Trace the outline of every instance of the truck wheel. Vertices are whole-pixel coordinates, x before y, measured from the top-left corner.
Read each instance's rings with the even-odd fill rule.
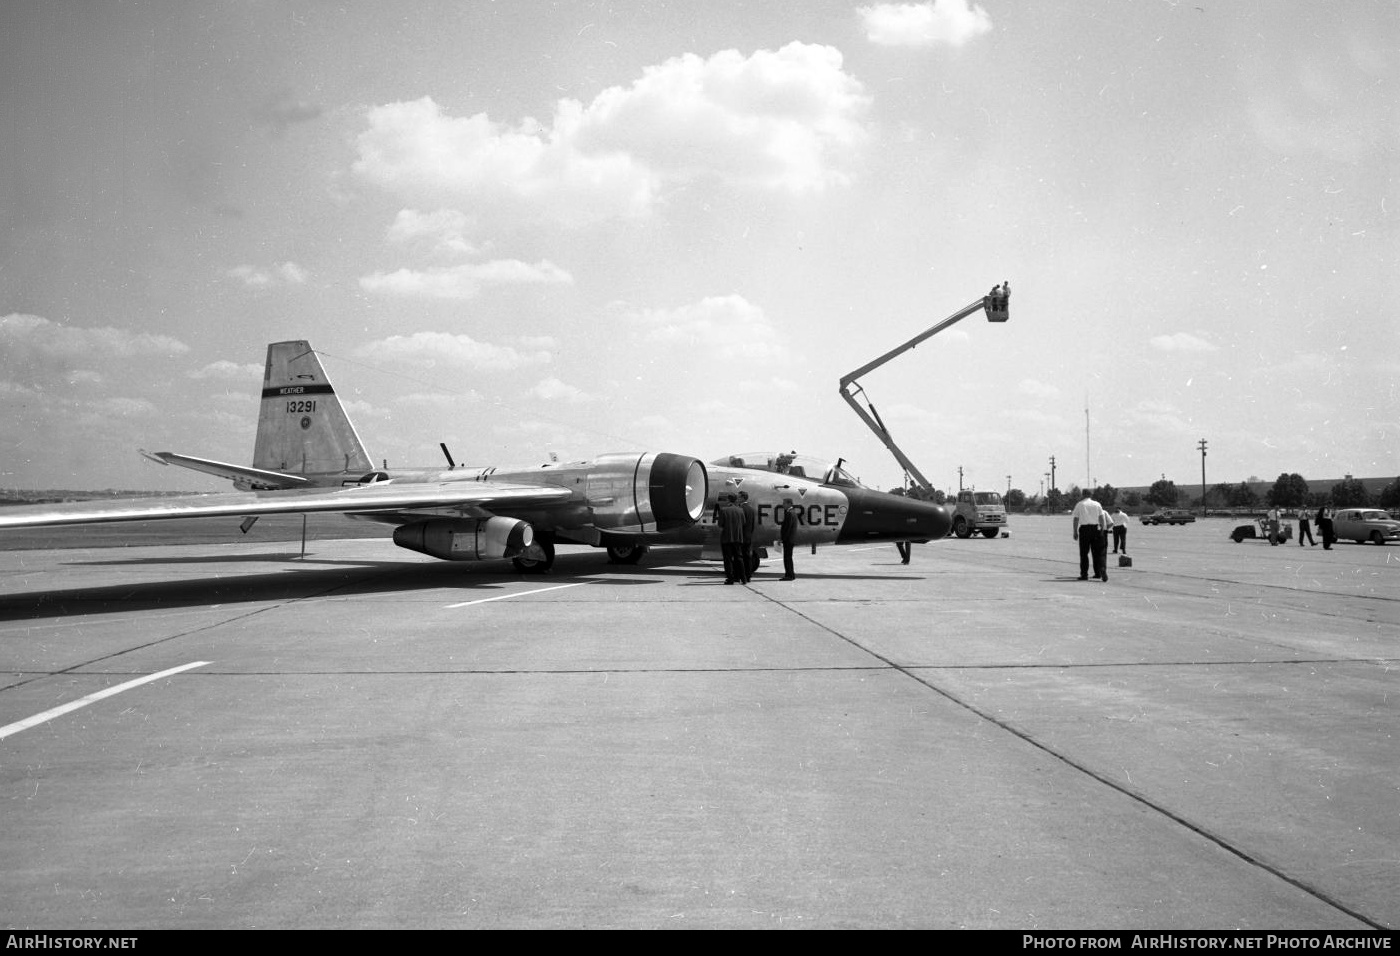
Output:
[[[959,517],[954,520],[954,532],[957,537],[965,539],[969,537],[971,532],[964,518]]]
[[[980,530],[984,537],[990,539],[996,538],[999,530],[995,528],[984,528]]]

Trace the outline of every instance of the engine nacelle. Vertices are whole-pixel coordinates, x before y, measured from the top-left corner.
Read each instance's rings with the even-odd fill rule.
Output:
[[[435,519],[401,526],[394,529],[393,540],[398,546],[444,560],[459,561],[475,561],[517,557],[534,541],[533,529],[529,523],[512,518],[492,517],[487,519]]]
[[[587,479],[587,502],[592,513],[594,526],[601,531],[636,533],[643,534],[689,527],[703,517],[708,490],[708,479],[704,463],[695,458],[668,453],[616,454],[600,456],[591,463]]]

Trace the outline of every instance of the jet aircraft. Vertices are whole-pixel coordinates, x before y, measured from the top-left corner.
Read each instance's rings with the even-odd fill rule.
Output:
[[[948,513],[936,504],[865,488],[838,463],[828,466],[793,453],[732,456],[709,463],[674,452],[614,453],[574,462],[553,461],[522,468],[456,466],[448,454],[448,467],[391,472],[374,466],[309,342],[297,339],[268,345],[252,466],[243,466],[169,452],[141,453],[154,461],[229,479],[239,491],[148,499],[125,499],[11,507],[0,511],[0,529],[194,517],[241,517],[244,530],[261,515],[329,513],[395,525],[393,541],[401,547],[453,562],[510,559],[521,572],[543,572],[552,565],[558,542],[603,547],[615,563],[636,563],[653,544],[696,544],[718,553],[718,533],[713,517],[721,493],[747,491],[758,515],[754,547],[773,545],[785,508],[797,509],[799,545],[881,541],[923,542],[945,537],[951,525]]]

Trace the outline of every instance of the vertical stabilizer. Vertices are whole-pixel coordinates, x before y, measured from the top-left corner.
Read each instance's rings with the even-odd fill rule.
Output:
[[[256,468],[297,475],[359,478],[374,468],[318,359],[306,340],[271,343],[268,349],[253,463]]]

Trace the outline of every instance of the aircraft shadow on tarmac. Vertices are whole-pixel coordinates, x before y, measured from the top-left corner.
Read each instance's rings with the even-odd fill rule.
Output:
[[[470,564],[303,559],[276,555],[235,556],[233,561],[285,561],[285,565],[263,573],[146,581],[0,594],[0,621],[143,612],[205,606],[300,600],[317,597],[350,597],[384,593],[407,593],[437,589],[463,593],[495,591],[505,585],[554,584],[585,579],[601,585],[630,585],[656,583],[655,572],[640,567],[637,577],[621,578],[596,577],[602,569],[618,567],[604,563],[596,554],[560,556],[549,575],[523,575],[505,562]],[[72,561],[69,566],[98,565],[164,566],[189,565],[230,560],[216,557],[153,559],[144,557],[126,560]]]
[[[698,549],[653,550],[637,565],[610,564],[596,551],[559,554],[550,573],[542,575],[521,574],[507,562],[463,563],[433,563],[319,558],[285,553],[117,558],[65,561],[64,566],[192,567],[204,564],[277,564],[277,568],[260,573],[192,578],[188,577],[0,594],[0,621],[144,612],[206,606],[299,600],[317,597],[345,597],[448,589],[459,594],[497,590],[504,585],[545,586],[585,579],[597,585],[628,586],[655,584],[666,578],[688,578],[681,586],[717,586],[723,581],[719,562],[700,562]],[[801,575],[802,580],[889,580],[892,575],[810,574]],[[779,571],[762,567],[752,583],[778,582]]]

